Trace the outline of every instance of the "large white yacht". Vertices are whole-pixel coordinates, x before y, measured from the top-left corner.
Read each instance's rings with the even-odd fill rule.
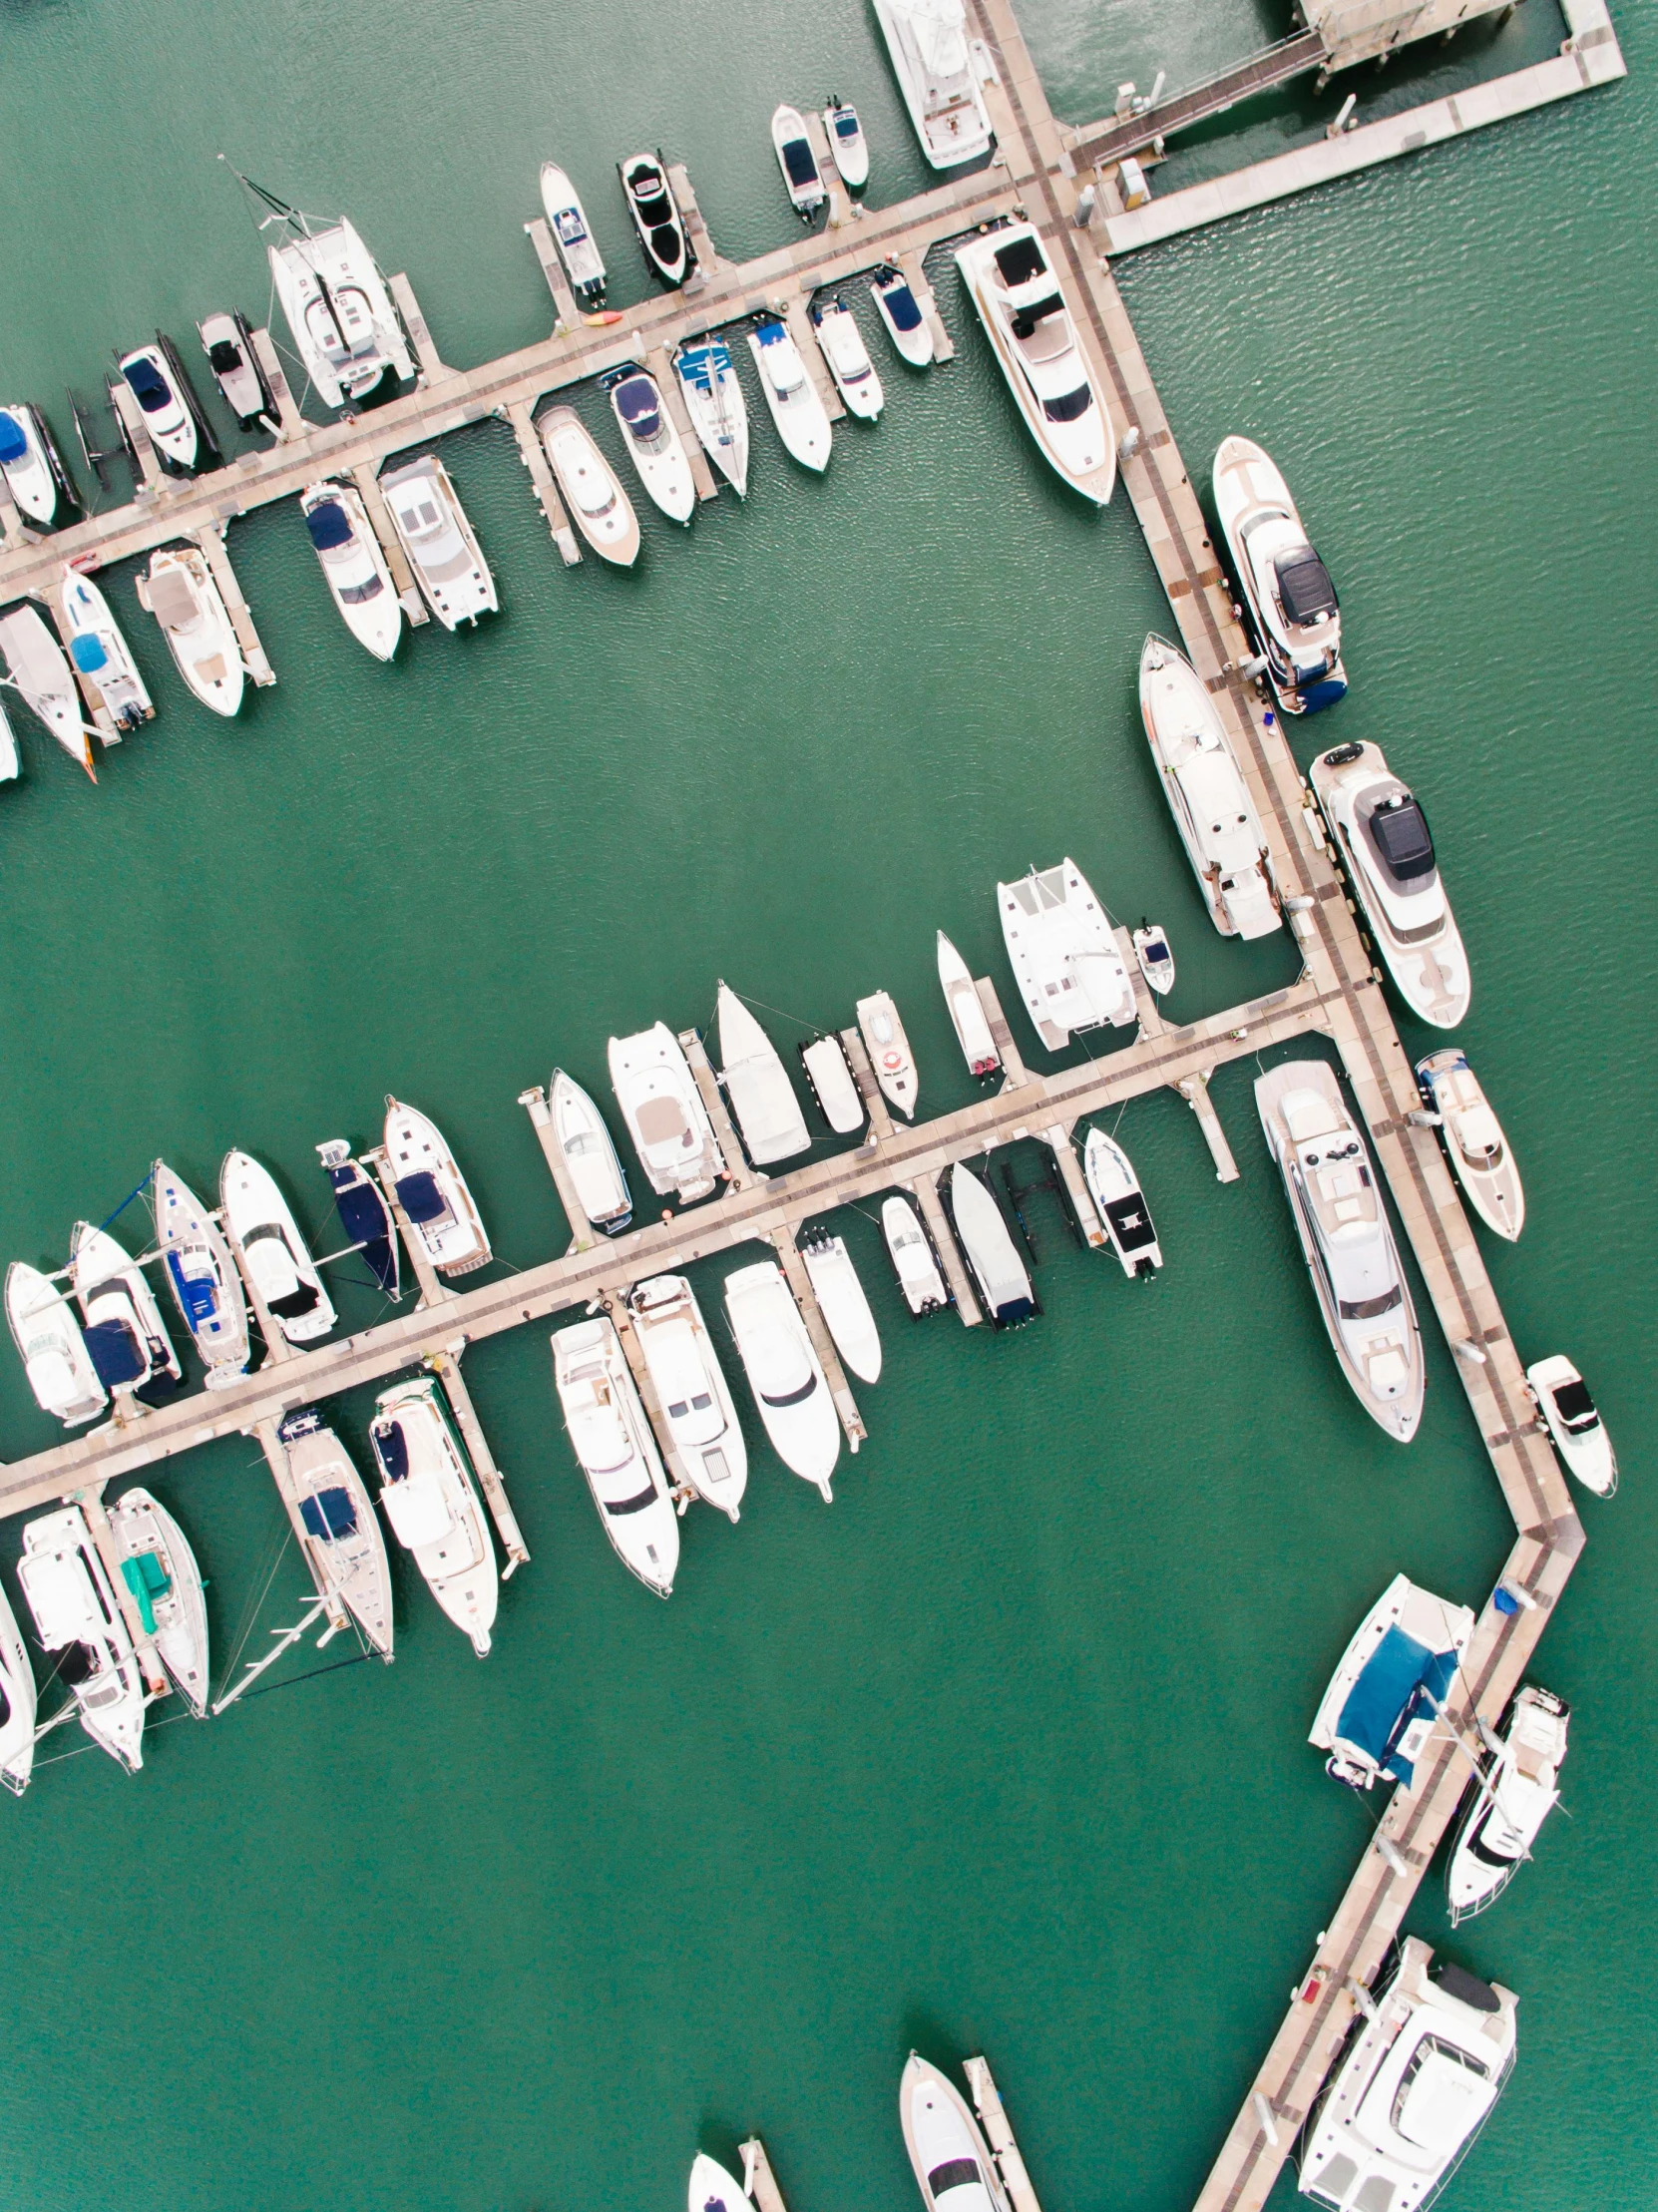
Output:
[[[995,142],[968,38],[964,0],[875,0],[877,17],[884,32],[900,88],[927,160],[936,169],[952,168],[983,158]]]
[[[1018,1327],[1041,1310],[1030,1272],[992,1188],[966,1161],[957,1160],[951,1168],[948,1184],[952,1222],[994,1329]]]
[[[385,1660],[393,1656],[394,1626],[390,1571],[382,1536],[365,1487],[345,1447],[313,1408],[287,1415],[277,1430],[302,1531],[302,1545],[313,1570],[350,1613],[373,1649]]]
[[[602,1317],[556,1331],[551,1337],[555,1383],[570,1441],[589,1485],[608,1538],[623,1564],[647,1587],[663,1598],[670,1596],[679,1556],[678,1520],[653,1437],[613,1323]]]
[[[786,1280],[775,1261],[760,1261],[725,1277],[724,1298],[726,1313],[748,1381],[772,1447],[787,1467],[818,1488],[825,1502],[832,1502],[831,1478],[839,1455],[841,1431],[825,1375]]]
[[[549,1098],[555,1135],[574,1182],[577,1195],[590,1222],[612,1236],[621,1233],[631,1221],[632,1204],[623,1168],[604,1119],[592,1098],[562,1070],[554,1069]]]
[[[1447,1869],[1447,1893],[1452,1926],[1482,1911],[1497,1898],[1527,1857],[1548,1813],[1558,1801],[1558,1772],[1566,1754],[1569,1710],[1564,1700],[1538,1685],[1525,1684],[1514,1699],[1504,1730],[1494,1739],[1486,1738],[1487,1761],[1470,1786],[1466,1807]]]
[[[1136,1020],[1133,990],[1107,914],[1074,862],[1070,858],[1012,883],[998,882],[998,901],[1006,948],[1028,1012],[1043,1044],[1051,1051],[1063,1050],[1073,1032],[1106,1024],[1123,1028]]]
[[[1145,640],[1139,669],[1139,694],[1144,726],[1174,820],[1218,932],[1249,940],[1271,934],[1282,925],[1264,831],[1212,695],[1187,660],[1168,642],[1154,635]]]
[[[352,634],[377,659],[388,663],[394,656],[401,635],[403,610],[359,491],[337,482],[324,480],[310,486],[301,494],[300,505],[308,534],[335,606]]]
[[[71,1689],[85,1732],[130,1772],[140,1770],[147,1690],[130,1631],[80,1506],[72,1504],[24,1525],[17,1576],[44,1649],[65,1655],[55,1671]]]
[[[807,1150],[811,1139],[796,1097],[780,1056],[749,1008],[722,981],[718,984],[716,1005],[721,1080],[748,1155],[755,1166],[764,1166]]]
[[[182,1365],[167,1331],[161,1310],[147,1277],[108,1229],[78,1220],[71,1233],[70,1276],[83,1317],[86,1348],[101,1379],[120,1405],[122,1394],[147,1406],[165,1402],[182,1382]]]
[[[1416,1765],[1440,1722],[1440,1714],[1475,1626],[1470,1608],[1453,1604],[1396,1574],[1353,1635],[1315,1714],[1308,1741],[1327,1754],[1326,1771],[1351,1788],[1369,1790],[1381,1779],[1412,1786]]]
[[[480,614],[498,612],[499,600],[492,573],[444,463],[427,453],[383,474],[379,483],[397,535],[428,607],[446,629],[453,632],[464,622],[475,626]]]
[[[1289,713],[1315,712],[1339,700],[1348,687],[1341,656],[1341,625],[1337,594],[1323,563],[1314,551],[1283,476],[1265,452],[1250,440],[1234,436],[1223,441],[1213,463],[1212,488],[1219,521],[1267,663],[1268,675],[1279,704]]]
[[[1508,1142],[1462,1051],[1449,1047],[1418,1062],[1416,1072],[1426,1106],[1440,1116],[1442,1136],[1455,1173],[1476,1213],[1498,1234],[1510,1241],[1517,1239],[1523,1225],[1525,1209],[1522,1184]]]
[[[633,362],[601,380],[629,457],[648,496],[662,513],[682,525],[688,525],[695,512],[696,490],[689,457],[654,376]]]
[[[179,1175],[158,1158],[153,1169],[152,1205],[168,1278],[181,1315],[206,1366],[205,1386],[210,1390],[232,1387],[245,1370],[250,1348],[245,1297],[230,1249],[213,1218]]]
[[[455,1158],[438,1128],[427,1116],[387,1095],[383,1140],[398,1202],[433,1266],[448,1276],[459,1276],[485,1266],[494,1257],[479,1209]]]
[[[1067,484],[1100,507],[1108,503],[1115,481],[1117,436],[1078,342],[1074,317],[1058,274],[1034,224],[1016,223],[975,238],[954,255],[1013,396],[1046,461]]]
[[[784,446],[799,463],[819,473],[826,469],[832,448],[832,431],[825,406],[785,323],[768,314],[748,334],[748,343],[770,413]]]
[[[32,1666],[9,1601],[0,1590],[0,1781],[14,1795],[21,1797],[31,1777],[35,1747],[37,1692]]]
[[[298,351],[314,387],[326,405],[366,404],[394,394],[399,381],[413,381],[417,367],[383,279],[362,239],[347,220],[313,232],[303,219],[290,211],[292,234],[267,249],[272,277]]]
[[[660,1410],[686,1477],[698,1497],[736,1522],[747,1481],[746,1449],[730,1393],[693,1290],[685,1277],[668,1274],[647,1279],[628,1292],[626,1303]]]
[[[902,2130],[917,2184],[928,2212],[1010,2212],[1009,2199],[998,2168],[974,2114],[963,2097],[943,2073],[912,2050],[902,2075],[899,2099]]]
[[[631,1137],[652,1187],[661,1195],[675,1194],[683,1204],[709,1196],[727,1168],[682,1048],[661,1021],[649,1030],[626,1038],[610,1038],[607,1052],[613,1086]]]
[[[541,164],[540,189],[547,220],[575,295],[583,308],[592,311],[603,303],[607,280],[606,265],[591,232],[582,203],[566,171],[551,161]]]
[[[442,1610],[469,1638],[478,1657],[489,1655],[498,1602],[499,1576],[493,1545],[472,1477],[432,1377],[400,1382],[378,1396],[368,1435],[381,1479],[380,1504],[397,1540],[410,1553]]]
[[[1619,1471],[1610,1439],[1583,1378],[1569,1358],[1556,1354],[1534,1363],[1526,1369],[1527,1381],[1558,1454],[1568,1471],[1594,1494],[1608,1499],[1616,1492]]]
[[[204,554],[196,546],[174,546],[153,553],[147,573],[136,581],[139,601],[157,619],[181,674],[200,702],[228,719],[238,712],[243,696],[245,672],[235,629]]]
[[[600,558],[616,566],[630,567],[636,562],[641,541],[636,514],[623,487],[576,411],[568,405],[555,405],[535,419],[553,474],[581,533]]]
[[[145,1633],[152,1638],[171,1682],[197,1719],[206,1717],[209,1687],[208,1628],[203,1578],[190,1544],[178,1522],[146,1489],[135,1486],[108,1503],[109,1538]]]
[[[285,1197],[267,1168],[243,1152],[231,1150],[220,1165],[220,1200],[224,1222],[236,1246],[248,1277],[289,1344],[300,1345],[324,1336],[335,1326],[336,1314]]]
[[[749,450],[749,433],[746,403],[731,354],[724,340],[714,337],[676,347],[672,361],[692,427],[710,462],[726,477],[740,497],[746,496]]]
[[[100,588],[86,575],[66,567],[60,591],[71,660],[79,674],[93,686],[118,730],[129,733],[155,714],[154,702],[126,641]]]
[[[30,1264],[13,1261],[6,1270],[5,1299],[9,1327],[37,1405],[71,1428],[96,1418],[108,1402],[108,1395],[69,1303],[57,1283]]]

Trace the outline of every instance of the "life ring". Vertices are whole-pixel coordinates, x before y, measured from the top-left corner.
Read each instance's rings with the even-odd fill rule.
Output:
[[[903,1066],[903,1057],[895,1051],[888,1051],[883,1057],[882,1065],[889,1072],[895,1072]]]

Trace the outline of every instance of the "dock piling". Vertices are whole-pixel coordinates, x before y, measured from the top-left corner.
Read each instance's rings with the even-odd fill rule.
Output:
[[[881,1091],[860,1030],[855,1025],[839,1033],[870,1122],[870,1135],[865,1142],[876,1145],[893,1139],[895,1127],[884,1096]]]
[[[761,2139],[754,2135],[739,2146],[743,2162],[743,2184],[759,2212],[788,2212]]]
[[[501,1576],[504,1581],[531,1557],[506,1491],[505,1485],[461,1374],[460,1355],[469,1340],[463,1335],[446,1347],[426,1353],[424,1364],[442,1383],[474,1471],[508,1557]]]
[[[826,1380],[851,1452],[855,1455],[868,1433],[849,1385],[832,1336],[817,1299],[797,1243],[797,1225],[784,1224],[770,1232],[770,1238],[803,1319]]]
[[[406,273],[399,272],[388,279],[388,288],[411,340],[421,369],[427,378],[434,380],[451,377],[457,373],[442,360]]]
[[[225,524],[221,519],[191,532],[191,538],[203,552],[232,623],[245,669],[257,687],[273,685],[277,679],[260,641],[249,608],[228,557]]]

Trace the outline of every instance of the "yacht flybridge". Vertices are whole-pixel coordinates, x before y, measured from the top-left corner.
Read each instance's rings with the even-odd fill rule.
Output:
[[[875,0],[876,10],[906,105],[928,161],[936,169],[954,168],[985,157],[995,142],[968,38],[964,0]]]
[[[1337,594],[1323,563],[1312,547],[1285,480],[1266,452],[1246,438],[1230,437],[1220,445],[1213,464],[1212,489],[1220,524],[1267,664],[1268,676],[1280,705],[1291,714],[1317,711],[1336,702],[1348,688],[1341,657],[1341,625]]]
[[[1059,476],[1075,490],[1101,507],[1109,501],[1115,480],[1117,437],[1078,342],[1075,320],[1057,272],[1035,225],[1023,221],[994,230],[958,249],[955,257],[1013,396],[1043,456]]]
[[[1476,1213],[1498,1234],[1511,1241],[1517,1239],[1524,1222],[1524,1193],[1508,1142],[1462,1051],[1449,1047],[1418,1062],[1416,1073],[1426,1106],[1439,1116],[1442,1135],[1455,1173]]]
[[[398,384],[415,380],[416,365],[383,278],[365,244],[349,221],[342,219],[317,230],[302,213],[249,186],[272,210],[288,234],[267,248],[275,288],[304,366],[320,398],[331,408],[372,405],[396,395]]]
[[[490,1264],[493,1254],[476,1202],[455,1158],[438,1128],[427,1116],[387,1095],[383,1142],[399,1206],[433,1267],[452,1278]]]
[[[1009,2200],[998,2168],[975,2117],[964,2098],[942,2072],[912,2050],[902,2075],[899,2100],[902,2131],[920,2193],[928,2212],[1010,2212]]]
[[[612,1084],[631,1137],[652,1187],[661,1195],[675,1194],[683,1205],[708,1197],[727,1168],[681,1046],[660,1021],[649,1030],[626,1038],[610,1038],[608,1052]]]
[[[655,1443],[615,1328],[607,1317],[556,1330],[551,1337],[556,1388],[567,1432],[611,1544],[627,1569],[660,1597],[670,1596],[679,1556],[678,1521]]]
[[[1144,642],[1139,670],[1139,694],[1144,726],[1174,820],[1218,932],[1247,940],[1273,934],[1282,924],[1264,831],[1212,695],[1193,667],[1173,646],[1153,634]]]
[[[1528,1683],[1520,1689],[1510,1709],[1505,1730],[1494,1738],[1486,1734],[1486,1759],[1469,1790],[1467,1806],[1447,1868],[1447,1892],[1452,1926],[1493,1904],[1526,1858],[1549,1812],[1558,1801],[1558,1772],[1566,1754],[1569,1709],[1562,1699],[1545,1689]]]
[[[783,1062],[755,1016],[721,980],[717,988],[716,1011],[722,1083],[746,1150],[754,1166],[765,1166],[805,1151],[812,1141]]]
[[[1355,1633],[1323,1697],[1309,1733],[1309,1742],[1327,1753],[1327,1772],[1351,1788],[1368,1790],[1381,1779],[1412,1786],[1416,1764],[1436,1728],[1475,1624],[1471,1609],[1451,1603],[1396,1574]]]
[[[380,1503],[397,1541],[407,1549],[445,1615],[467,1635],[480,1659],[490,1652],[499,1591],[499,1573],[490,1535],[473,1480],[433,1378],[402,1381],[379,1395],[368,1435],[381,1480]]]
[[[626,1305],[652,1386],[681,1468],[696,1496],[737,1522],[747,1477],[746,1450],[735,1409],[708,1330],[689,1282],[682,1276],[666,1274],[639,1283],[627,1294]]]
[[[576,298],[584,309],[594,310],[603,304],[607,280],[606,266],[591,233],[583,206],[566,172],[554,162],[543,162],[540,174],[540,189],[547,220]]]
[[[746,403],[729,349],[722,339],[711,338],[677,347],[672,358],[692,427],[710,462],[727,478],[740,497],[746,497],[749,445]]]
[[[1043,1044],[1051,1051],[1062,1051],[1075,1031],[1109,1024],[1119,1028],[1136,1022],[1133,990],[1106,913],[1074,862],[1067,857],[1057,865],[996,887],[1006,949],[1028,1011]]]

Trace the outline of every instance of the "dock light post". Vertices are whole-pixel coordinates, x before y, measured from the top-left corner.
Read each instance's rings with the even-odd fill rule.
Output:
[[[1079,194],[1075,207],[1073,219],[1074,224],[1078,229],[1086,229],[1091,224],[1096,205],[1096,186],[1090,183]]]
[[[1471,1363],[1481,1366],[1488,1364],[1488,1355],[1484,1349],[1470,1340],[1464,1339],[1454,1341],[1452,1347],[1455,1356]]]
[[[1118,462],[1126,463],[1138,452],[1141,442],[1141,432],[1138,425],[1131,425],[1125,432],[1118,446]]]

